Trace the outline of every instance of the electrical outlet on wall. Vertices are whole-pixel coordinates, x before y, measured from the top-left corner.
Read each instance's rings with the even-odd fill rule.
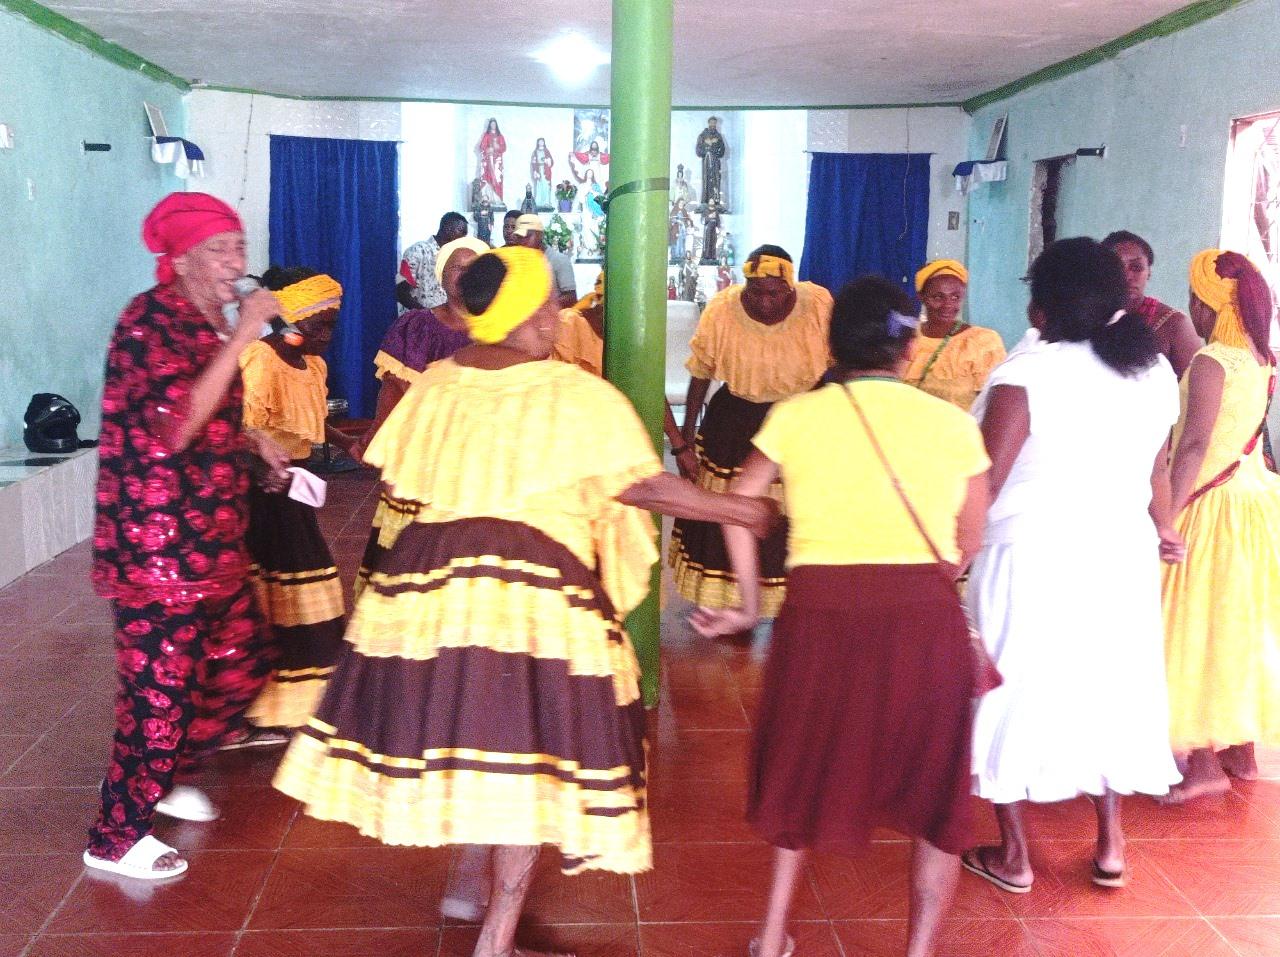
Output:
[[[950,231],[958,230],[960,226],[960,213],[957,211],[951,211],[948,213],[947,228]]]

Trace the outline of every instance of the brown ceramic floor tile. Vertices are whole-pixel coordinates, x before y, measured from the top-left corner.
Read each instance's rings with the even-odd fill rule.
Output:
[[[909,872],[911,847],[907,842],[873,843],[865,854],[849,858],[823,854],[814,856],[815,885],[828,917],[833,920],[906,919],[908,915]],[[1012,918],[1004,899],[1004,894],[985,882],[966,882],[962,875],[951,911],[952,919]]]
[[[727,687],[714,689],[687,686],[683,687],[669,687],[659,709],[669,715],[675,727],[682,729],[744,729],[748,727],[746,715],[736,690]]]
[[[746,957],[750,941],[759,931],[758,922],[715,923],[640,924],[640,936],[645,957]],[[841,950],[831,925],[824,921],[793,921],[788,929],[796,941],[796,953],[805,957],[841,957]]]
[[[745,820],[747,783],[733,780],[723,782],[655,776],[650,785],[649,798],[653,841],[661,843],[698,843],[751,842],[758,839]]]
[[[184,851],[211,850],[273,850],[280,847],[300,806],[297,802],[270,787],[211,788],[206,792],[223,814],[219,820],[211,823],[196,823],[168,820],[157,829],[161,838],[171,845]]]
[[[1090,881],[1093,842],[1032,842],[1031,855],[1035,876],[1033,891],[1024,895],[1002,894],[1015,915],[1028,918],[1071,917],[1196,917],[1195,907],[1165,878],[1151,856],[1161,849],[1182,845],[1171,842],[1132,842],[1127,849],[1128,883],[1123,889],[1098,888]],[[992,886],[966,872],[961,879],[967,884],[979,883]]]
[[[530,927],[521,926],[517,933],[517,944],[535,949],[560,953],[571,953],[578,957],[638,957],[637,929],[634,923],[620,924],[567,924]],[[441,930],[439,957],[471,957],[479,932],[478,927],[446,926]]]
[[[71,789],[51,788],[0,788],[0,853],[20,854],[66,853],[78,856],[87,843],[87,831],[97,810],[97,790],[92,788]]]
[[[7,933],[34,933],[42,927],[49,914],[61,903],[83,869],[79,859],[71,854],[53,855],[0,855],[0,929]]]
[[[448,850],[382,847],[369,849],[281,850],[250,922],[251,929],[355,928],[364,927],[399,928],[429,927],[439,925],[438,909],[448,869]]]
[[[439,934],[438,928],[425,928],[340,930],[250,931],[244,933],[234,957],[435,957]]]
[[[1234,957],[1234,952],[1208,922],[1201,918],[1067,918],[1025,921],[1026,928],[1043,957],[1192,957]]]
[[[694,730],[666,727],[650,737],[650,776],[655,782],[677,779],[691,781],[740,781],[744,789],[747,775],[747,751],[749,744],[749,732],[745,729],[723,730]]]
[[[125,935],[99,933],[80,935],[45,935],[40,937],[29,952],[27,957],[130,957],[230,957],[235,951],[236,935],[232,933],[169,934],[163,933]]]
[[[1246,799],[1239,790],[1223,795],[1199,800],[1188,805],[1165,807],[1148,798],[1133,797],[1125,800],[1124,824],[1126,837],[1132,840],[1211,839],[1241,840],[1258,838],[1267,839],[1280,835],[1280,825],[1277,818],[1280,806],[1272,810]]]
[[[80,934],[105,932],[138,933],[160,930],[183,933],[239,930],[266,877],[273,856],[267,851],[206,851],[185,855],[191,864],[189,870],[178,878],[164,881],[144,882],[88,870],[45,931],[50,934]]]
[[[344,823],[320,820],[307,816],[300,807],[283,841],[283,847],[292,849],[303,848],[317,849],[332,848],[376,848],[384,846],[375,839],[361,835],[355,827]]]
[[[1147,845],[1146,850],[1158,869],[1207,917],[1280,915],[1280,840],[1258,840],[1238,842],[1188,840],[1176,842],[1160,842]]]
[[[39,735],[33,734],[0,734],[0,776],[13,764],[39,739]]]
[[[1273,957],[1280,952],[1280,917],[1216,918],[1210,920],[1211,925],[1220,933],[1241,957]]]
[[[107,768],[112,744],[112,725],[83,727],[70,719],[63,719],[0,778],[0,787],[28,787],[97,788]]]
[[[284,752],[284,747],[254,748],[222,752],[213,755],[190,783],[209,789],[224,787],[234,788],[239,787],[258,788],[270,786]]]
[[[692,845],[657,845],[654,849],[654,869],[635,878],[640,920],[653,923],[744,921],[758,920],[766,902],[771,873],[773,849],[759,842],[747,844]],[[792,912],[796,920],[813,920],[825,917],[812,886],[812,878],[807,870],[797,891]]]
[[[970,920],[948,920],[943,923],[936,957],[1040,957],[1028,934],[1018,921],[1010,919]],[[846,957],[900,957],[905,952],[908,936],[907,921],[903,920],[867,920],[834,922],[833,927]]]
[[[0,957],[20,957],[33,939],[26,935],[6,933],[0,933]]]

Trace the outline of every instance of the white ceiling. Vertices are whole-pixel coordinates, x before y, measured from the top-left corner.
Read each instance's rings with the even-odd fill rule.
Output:
[[[563,31],[573,28],[608,49],[611,18],[609,0],[228,0],[43,0],[45,5],[185,79],[285,94],[589,104],[608,102],[608,67],[600,69],[594,82],[575,90],[562,88],[529,54]],[[1118,37],[1185,5],[1185,0],[707,0],[676,0],[674,101],[678,105],[840,105],[959,101],[985,92]]]

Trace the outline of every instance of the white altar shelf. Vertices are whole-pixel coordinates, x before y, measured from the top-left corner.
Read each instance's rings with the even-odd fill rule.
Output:
[[[0,449],[0,588],[89,537],[92,533],[94,514],[94,490],[97,468],[97,449],[84,449],[65,455],[39,455],[22,448]]]

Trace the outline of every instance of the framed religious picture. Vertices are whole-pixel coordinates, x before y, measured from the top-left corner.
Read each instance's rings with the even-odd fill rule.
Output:
[[[610,122],[610,111],[606,109],[575,109],[574,114],[574,152],[587,152],[594,142],[600,152],[608,154],[609,150]]]

